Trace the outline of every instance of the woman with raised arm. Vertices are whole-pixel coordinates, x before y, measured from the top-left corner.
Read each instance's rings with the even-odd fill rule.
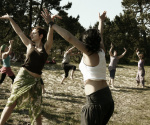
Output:
[[[136,53],[139,58],[138,65],[138,70],[136,78],[137,84],[138,87],[141,82],[143,89],[145,85],[144,80],[145,73],[144,64],[144,55],[142,53],[141,54],[137,48]]]
[[[24,44],[26,46],[27,50],[26,57],[25,61],[17,75],[14,81],[11,94],[7,102],[6,106],[1,114],[0,125],[4,125],[6,121],[9,117],[13,110],[16,106],[19,108],[28,107],[29,109],[29,115],[31,119],[31,125],[33,125],[35,120],[37,124],[37,125],[41,125],[42,124],[41,117],[41,112],[42,92],[40,80],[42,72],[42,70],[46,61],[53,42],[53,30],[49,25],[48,33],[48,35],[44,29],[38,26],[33,28],[30,35],[31,39],[31,40],[27,38],[20,28],[8,14],[4,15],[5,16],[0,17],[0,19],[5,19],[9,20],[13,28]],[[54,16],[51,18],[52,17],[48,17],[53,20],[56,17]],[[47,40],[45,43],[45,39],[47,35]],[[33,46],[33,42],[35,42],[35,46]],[[50,13],[45,13],[46,15]]]
[[[68,31],[65,29],[55,24],[52,20],[48,20],[47,16],[46,16],[45,12],[42,12],[42,15],[46,22],[49,22],[50,26],[60,35],[67,41],[70,43],[82,52],[83,52],[83,57],[79,66],[80,69],[83,75],[85,88],[85,92],[87,100],[87,104],[83,107],[81,117],[81,124],[84,125],[106,125],[114,111],[114,102],[112,98],[111,92],[106,82],[106,64],[104,48],[103,39],[103,21],[105,20],[106,12],[104,12],[100,17],[100,13],[99,16],[99,25],[100,35],[97,29],[90,29],[85,32],[83,36],[82,41],[79,40]]]
[[[70,78],[73,79],[73,75],[75,70],[76,70],[76,66],[74,65],[69,64],[70,62],[70,56],[73,56],[78,54],[80,53],[74,54],[76,53],[72,53],[72,50],[76,47],[73,47],[69,48],[69,49],[65,51],[62,63],[62,67],[64,70],[65,74],[61,82],[62,85],[64,81],[68,76],[70,69],[71,71],[72,69],[71,74]]]
[[[9,43],[11,45],[8,46],[4,44],[2,45],[0,51],[3,64],[2,68],[0,70],[1,73],[0,84],[1,85],[5,79],[6,75],[7,75],[12,79],[12,83],[11,86],[13,84],[15,77],[15,76],[11,69],[10,64],[10,55],[12,51],[13,41],[14,40],[10,40]]]
[[[117,56],[117,51],[114,50],[114,52],[112,55],[112,50],[114,46],[113,45],[112,43],[111,46],[109,53],[110,57],[110,61],[108,69],[110,74],[109,82],[109,86],[110,84],[114,89],[114,81],[116,70],[117,64],[120,58],[121,58],[125,55],[127,51],[125,47],[124,49],[125,51],[121,54],[123,55]]]

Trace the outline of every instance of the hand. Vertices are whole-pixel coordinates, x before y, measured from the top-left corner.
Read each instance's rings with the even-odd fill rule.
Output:
[[[12,45],[14,40],[9,40],[9,44]]]
[[[101,16],[99,12],[99,21],[104,21],[106,17],[106,12],[105,10]]]
[[[111,42],[111,46],[113,49],[114,46]]]
[[[53,22],[55,18],[63,19],[62,18],[62,17],[58,15],[52,15],[51,18]]]
[[[124,48],[125,51],[128,51],[126,50],[128,49]]]
[[[41,15],[44,19],[47,24],[51,21],[55,21],[54,20],[56,17],[60,19],[63,19],[58,15],[52,15],[51,17],[51,13],[48,12],[48,10],[43,8],[42,14]]]
[[[41,15],[44,19],[47,24],[52,20],[51,17],[51,13],[49,13],[47,9],[43,8],[43,11],[41,11],[42,14]]]
[[[1,19],[10,19],[11,17],[7,14],[1,17],[0,18]]]

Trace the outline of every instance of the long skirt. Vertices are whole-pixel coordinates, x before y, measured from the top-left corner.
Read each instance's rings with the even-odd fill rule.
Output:
[[[40,78],[36,78],[31,75],[23,68],[21,68],[17,75],[15,79],[12,87],[12,91],[10,97],[8,99],[6,106],[8,107],[12,105],[15,101],[17,103],[16,107],[17,109],[28,108],[29,110],[29,114],[31,121],[31,125],[33,125],[36,118],[40,115],[41,111],[42,95],[42,90],[40,80]]]

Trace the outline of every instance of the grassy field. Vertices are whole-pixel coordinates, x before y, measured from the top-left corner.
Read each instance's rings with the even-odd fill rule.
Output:
[[[63,85],[60,84],[63,74],[63,70],[61,68],[60,64],[55,65],[45,65],[43,72],[43,78],[45,85],[46,92],[43,96],[43,101],[42,110],[43,108],[42,117],[43,125],[80,125],[80,114],[82,106],[85,104],[85,96],[84,92],[81,72],[77,69],[74,75],[74,79],[73,81],[69,78],[65,81]],[[119,65],[117,69],[116,74],[115,84],[116,88],[114,89],[111,88],[112,93],[115,103],[115,109],[114,113],[109,122],[108,125],[150,125],[150,97],[149,99],[150,93],[150,67],[146,66],[146,74],[145,78],[146,82],[146,86],[144,89],[137,87],[135,79],[137,71],[137,66],[133,66]],[[28,114],[28,109],[20,110],[15,109],[6,124],[7,125],[30,125],[30,120]],[[10,85],[12,81],[7,76],[5,80],[0,87],[0,115],[5,105],[7,100],[10,95],[11,89]],[[12,64],[12,70],[17,74],[20,64]],[[108,69],[107,71],[107,81],[109,78]]]

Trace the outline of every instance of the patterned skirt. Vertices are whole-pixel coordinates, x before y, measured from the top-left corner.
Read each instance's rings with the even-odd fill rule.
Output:
[[[15,101],[17,102],[17,106],[15,106],[19,109],[24,108],[28,108],[29,110],[29,115],[31,119],[31,125],[33,125],[35,120],[39,116],[41,112],[42,94],[42,90],[40,80],[40,78],[36,78],[31,75],[23,68],[21,68],[17,75],[15,79],[12,87],[12,91],[10,97],[8,99],[6,106],[11,106]]]

